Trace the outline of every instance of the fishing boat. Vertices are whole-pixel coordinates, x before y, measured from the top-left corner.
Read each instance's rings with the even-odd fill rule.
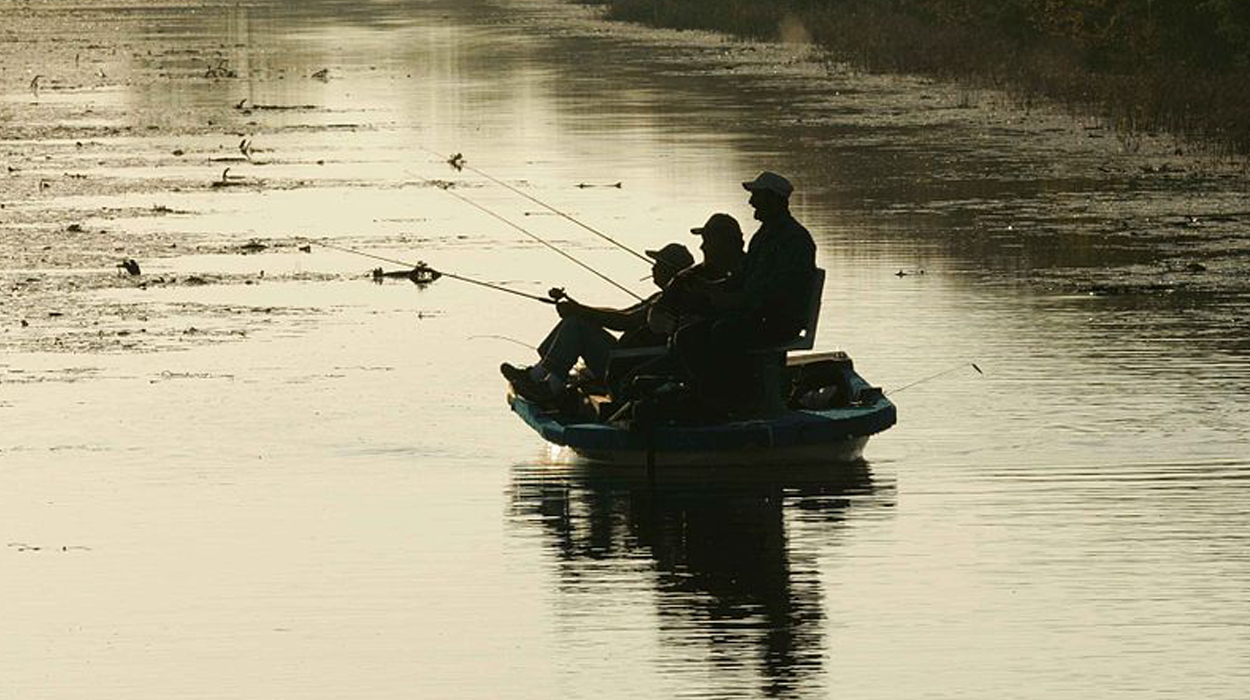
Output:
[[[640,421],[633,416],[618,419],[603,412],[544,407],[510,391],[506,399],[512,410],[547,442],[565,448],[584,461],[622,465],[673,466],[747,464],[789,464],[858,461],[870,437],[891,427],[897,420],[896,408],[878,387],[873,386],[855,371],[851,358],[845,352],[812,352],[819,316],[825,271],[816,269],[807,323],[798,338],[784,346],[756,351],[752,381],[766,389],[752,416],[713,422],[691,423],[665,416]]]
[[[853,370],[848,357],[841,353],[821,353],[811,356],[790,358],[786,368],[800,371],[804,365],[833,361],[841,366],[841,377],[835,382],[806,389],[803,396],[843,396],[836,406],[821,407],[815,402],[807,409],[800,404],[770,415],[709,424],[689,425],[663,422],[645,427],[634,421],[597,421],[546,408],[510,392],[507,399],[512,410],[547,442],[566,448],[576,457],[589,462],[636,466],[679,466],[747,464],[772,465],[848,462],[860,459],[870,437],[891,427],[897,421],[895,404]]]

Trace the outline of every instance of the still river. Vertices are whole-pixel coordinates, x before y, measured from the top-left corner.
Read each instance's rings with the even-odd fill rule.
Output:
[[[6,303],[0,385],[0,698],[928,698],[1243,698],[1250,692],[1250,357],[1246,174],[1149,137],[1126,136],[1050,111],[922,80],[864,74],[790,47],[599,24],[581,10],[540,0],[268,3],[9,3],[2,110],[9,183],[1,216]],[[863,375],[889,390],[946,370],[954,371],[896,394],[900,424],[869,443],[864,465],[672,475],[651,488],[638,474],[604,473],[562,463],[506,409],[498,363],[523,361],[555,318],[550,307],[456,282],[369,284],[372,260],[298,243],[302,235],[541,293],[557,284],[587,303],[626,304],[628,297],[492,217],[432,186],[438,179],[644,294],[643,263],[510,191],[443,161],[457,151],[472,165],[642,250],[680,239],[715,210],[752,221],[739,182],[771,168],[796,182],[795,211],[814,233],[828,278],[818,349],[847,349]],[[146,287],[112,270],[122,256],[140,259]],[[98,255],[78,258],[69,223],[83,227]]]

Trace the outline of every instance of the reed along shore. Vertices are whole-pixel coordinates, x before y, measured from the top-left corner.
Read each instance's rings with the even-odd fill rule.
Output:
[[[1234,0],[926,0],[574,0],[604,7],[606,18],[669,28],[714,30],[750,39],[810,42],[829,51],[831,56],[869,70],[914,73],[963,83],[972,87],[1002,89],[1026,103],[1039,99],[1060,102],[1081,113],[1097,115],[1121,133],[1130,148],[1135,134],[1167,132],[1221,155],[1250,155],[1250,32],[1250,2]]]

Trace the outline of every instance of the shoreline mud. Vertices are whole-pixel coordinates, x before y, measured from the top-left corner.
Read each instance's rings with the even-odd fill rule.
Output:
[[[1001,90],[1026,108],[1038,102],[1053,102],[1075,113],[1096,117],[1128,142],[1163,131],[1186,141],[1186,149],[1227,157],[1250,159],[1250,124],[1243,86],[1249,78],[1244,12],[1227,8],[1190,8],[1168,26],[1167,9],[1131,8],[1103,9],[1056,3],[1047,8],[1026,2],[993,9],[955,0],[926,3],[762,3],[751,0],[708,1],[636,0],[569,0],[600,9],[606,19],[680,30],[712,30],[746,39],[811,44],[865,71],[914,74],[982,89]],[[1211,58],[1219,47],[1222,59]]]

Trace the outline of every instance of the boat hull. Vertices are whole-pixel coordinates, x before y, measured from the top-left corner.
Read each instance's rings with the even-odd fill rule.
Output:
[[[749,465],[767,467],[782,467],[790,465],[856,462],[861,459],[870,437],[862,436],[825,444],[776,447],[745,448],[734,450],[699,450],[656,452],[653,465],[660,467],[729,466]],[[628,450],[616,451],[580,449],[569,446],[568,450],[580,460],[591,463],[618,466],[639,467],[647,465],[647,452],[643,450]]]
[[[881,395],[869,404],[826,410],[792,410],[771,418],[739,421],[709,426],[659,426],[647,432],[625,426],[567,421],[560,416],[511,393],[507,398],[511,409],[548,442],[567,448],[579,458],[589,462],[618,465],[646,465],[650,456],[655,466],[783,465],[859,461],[870,437],[889,428],[896,422],[895,406]]]

